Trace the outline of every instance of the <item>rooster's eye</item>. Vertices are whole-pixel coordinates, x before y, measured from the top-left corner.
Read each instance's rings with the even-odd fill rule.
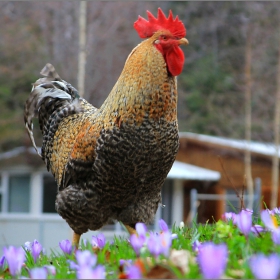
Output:
[[[167,36],[163,35],[160,37],[164,40],[167,40]]]

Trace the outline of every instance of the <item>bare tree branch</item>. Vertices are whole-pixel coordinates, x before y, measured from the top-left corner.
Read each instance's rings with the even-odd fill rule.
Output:
[[[280,42],[279,45],[278,60],[277,81],[276,102],[275,102],[274,123],[274,136],[275,152],[272,161],[272,190],[271,195],[270,208],[272,209],[278,206],[278,197],[279,175],[279,156],[280,128]]]
[[[78,76],[77,74],[78,80],[78,88],[79,94],[80,96],[84,96],[85,88],[85,74],[86,54],[86,17],[87,1],[81,1],[80,3],[79,18],[79,49],[78,70]]]
[[[251,74],[252,42],[252,30],[251,25],[249,22],[247,29],[246,53],[245,56],[245,85],[246,83],[245,92],[245,137],[246,141],[245,158],[244,157],[245,165],[245,169],[246,183],[249,197],[247,206],[249,209],[253,209],[253,195],[254,195],[252,175],[251,166],[251,153],[249,145],[250,145],[251,139],[251,97],[252,81]]]

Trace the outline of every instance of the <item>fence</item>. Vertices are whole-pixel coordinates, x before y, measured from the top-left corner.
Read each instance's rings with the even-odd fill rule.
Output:
[[[190,193],[190,221],[193,222],[197,222],[197,204],[198,200],[214,200],[233,201],[240,201],[240,198],[236,196],[238,195],[232,194],[206,194],[198,193],[196,189],[192,189]],[[254,198],[253,196],[254,213],[258,214],[260,211],[261,188],[261,181],[260,177],[255,179]],[[243,198],[245,204],[246,206],[246,201],[248,201],[249,195],[244,193]]]

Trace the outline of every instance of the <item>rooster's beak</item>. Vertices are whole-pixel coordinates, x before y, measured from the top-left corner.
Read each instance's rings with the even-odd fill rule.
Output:
[[[189,43],[189,41],[185,38],[180,38],[182,39],[178,40],[178,45],[188,45]]]

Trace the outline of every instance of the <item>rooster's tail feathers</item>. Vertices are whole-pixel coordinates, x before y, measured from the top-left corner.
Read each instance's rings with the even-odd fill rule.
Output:
[[[24,120],[29,136],[36,151],[41,156],[40,152],[38,150],[34,139],[33,132],[33,125],[32,120],[34,117],[38,117],[38,114],[42,115],[44,119],[48,119],[51,114],[55,111],[59,110],[59,107],[65,107],[65,102],[69,104],[75,99],[79,98],[77,90],[71,85],[60,78],[55,69],[50,63],[47,63],[40,73],[45,77],[37,80],[33,85],[31,93],[25,105]],[[42,120],[44,124],[44,120]]]
[[[47,63],[43,69],[42,69],[40,73],[41,75],[51,79],[54,80],[62,81],[62,80],[56,71],[53,65],[49,63]]]

